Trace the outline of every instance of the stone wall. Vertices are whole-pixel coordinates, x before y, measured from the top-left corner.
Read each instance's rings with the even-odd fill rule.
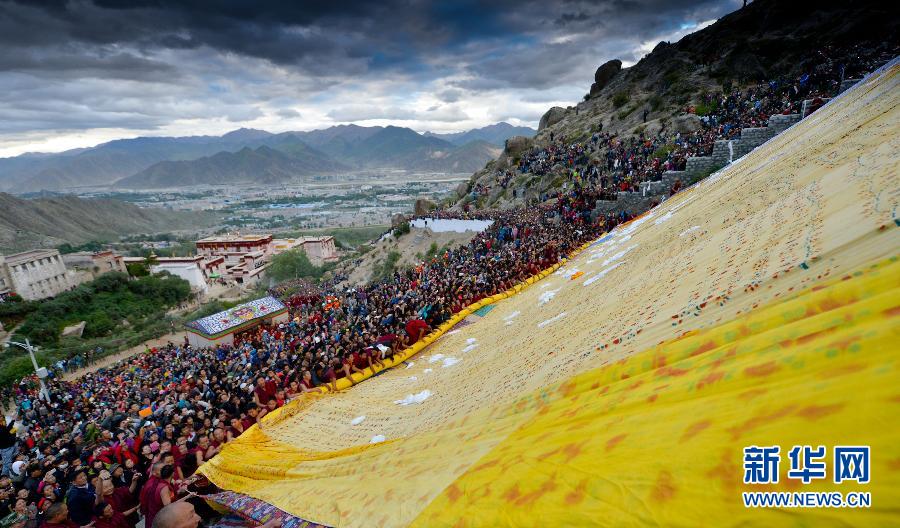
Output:
[[[713,172],[745,155],[788,128],[801,119],[800,114],[780,115],[771,116],[766,127],[743,128],[739,138],[731,140],[716,140],[710,156],[696,157],[688,157],[684,171],[667,171],[663,173],[661,180],[641,183],[641,192],[619,192],[615,201],[599,201],[594,213],[600,214],[625,212],[628,213],[641,213],[655,203],[660,203],[666,199],[670,190],[677,180],[681,181],[682,187],[686,187],[695,179]]]
[[[595,217],[599,214],[606,214],[610,213],[617,214],[624,212],[630,214],[638,214],[648,209],[656,203],[661,203],[668,195],[668,191],[663,195],[644,195],[638,192],[619,192],[616,200],[602,201],[598,201],[594,211]]]
[[[666,187],[667,190],[677,177],[684,183],[719,169],[750,152],[800,120],[800,116],[796,114],[784,115],[771,115],[767,127],[743,128],[739,138],[731,140],[716,140],[711,155],[704,157],[691,157],[687,159],[685,171],[667,171],[663,177],[663,182],[670,181]]]

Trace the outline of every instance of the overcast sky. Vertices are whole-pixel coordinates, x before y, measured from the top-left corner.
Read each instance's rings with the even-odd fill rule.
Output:
[[[573,105],[588,91],[596,67],[613,57],[631,65],[661,40],[674,41],[740,6],[741,0],[663,0],[462,2],[322,1],[312,5],[297,1],[264,1],[114,0],[21,2],[0,0],[0,156],[90,146],[110,139],[139,136],[221,134],[242,126],[276,131],[316,129],[343,123],[408,126],[418,131],[450,132],[464,130],[500,121],[533,126],[550,105]]]

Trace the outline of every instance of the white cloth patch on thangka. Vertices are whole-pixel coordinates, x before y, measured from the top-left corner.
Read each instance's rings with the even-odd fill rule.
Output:
[[[671,219],[675,211],[671,210],[667,212],[662,216],[654,221],[654,225],[659,225]]]
[[[503,318],[505,322],[505,326],[510,326],[513,324],[513,320],[520,315],[521,311],[515,311]]]
[[[575,267],[571,269],[567,269],[563,274],[563,276],[567,279],[571,279],[572,276],[576,274],[580,271],[578,267]]]
[[[550,290],[545,292],[540,295],[538,305],[541,306],[548,303],[553,299],[557,292],[561,291],[561,287],[554,290]]]
[[[621,258],[625,255],[632,250],[638,246],[636,245],[632,245],[627,248],[612,256],[605,260],[602,264],[602,266],[606,266],[612,263]]]
[[[566,316],[567,315],[566,311],[561,313],[551,318],[541,322],[536,325],[540,328],[542,328],[559,320]]]
[[[361,423],[365,420],[366,416],[362,415],[364,416],[359,416],[350,421],[351,425],[357,425]]]
[[[603,277],[611,271],[616,268],[628,261],[621,261],[609,267],[602,270],[596,274],[584,281],[583,285],[588,286],[592,284]]]
[[[416,394],[409,394],[404,398],[400,400],[395,400],[395,402],[393,403],[403,406],[414,404],[419,404],[423,402],[427,399],[432,395],[431,390],[426,389]]]
[[[604,257],[611,252],[615,250],[632,238],[630,234],[613,240],[609,243],[597,248],[591,252],[591,256],[587,259],[587,264],[590,264]]]
[[[629,235],[635,231],[640,225],[654,217],[654,212],[650,212],[644,216],[634,220],[622,227],[619,235]]]
[[[442,367],[445,368],[452,366],[459,362],[460,362],[460,360],[456,358],[450,357],[444,357]]]

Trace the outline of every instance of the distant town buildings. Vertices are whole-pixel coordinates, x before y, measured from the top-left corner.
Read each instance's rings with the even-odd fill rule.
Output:
[[[252,285],[259,282],[265,269],[268,265],[273,250],[272,246],[273,238],[271,234],[261,235],[230,235],[207,237],[196,242],[197,251],[198,255],[208,259],[215,258],[222,258],[224,267],[223,272],[224,277],[243,285]]]
[[[14,292],[26,300],[37,300],[53,296],[70,289],[75,285],[71,279],[62,258],[57,250],[33,250],[0,257],[0,296],[4,296]]]

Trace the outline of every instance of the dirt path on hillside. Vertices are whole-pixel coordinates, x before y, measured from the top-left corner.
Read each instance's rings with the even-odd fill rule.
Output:
[[[102,368],[110,366],[119,361],[143,352],[145,349],[145,345],[151,348],[163,346],[170,341],[177,344],[184,342],[185,331],[167,334],[157,339],[149,340],[141,344],[112,355],[106,356],[97,361],[91,365],[77,370],[78,371],[71,371],[62,376],[62,380],[71,381],[87,373],[96,371]]]

